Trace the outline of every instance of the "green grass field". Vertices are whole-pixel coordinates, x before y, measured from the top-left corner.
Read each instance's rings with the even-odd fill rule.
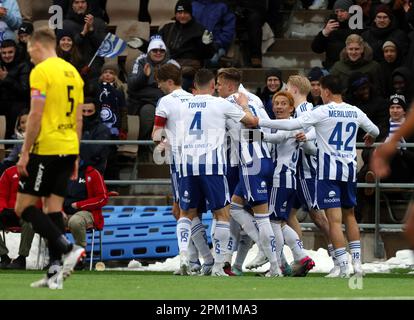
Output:
[[[388,274],[373,274],[365,276],[362,283],[363,289],[350,290],[347,279],[326,279],[323,274],[311,274],[304,278],[267,278],[257,277],[252,273],[241,277],[221,278],[192,276],[188,277],[173,276],[169,273],[108,271],[102,272],[94,272],[84,271],[73,274],[64,284],[64,290],[53,291],[47,288],[35,289],[29,287],[30,283],[41,278],[44,274],[39,271],[0,271],[0,300],[27,299],[45,299],[52,300],[57,299],[109,299],[113,300],[142,299],[160,300],[169,299],[232,299],[356,299],[383,298],[414,299],[414,275],[398,273]]]

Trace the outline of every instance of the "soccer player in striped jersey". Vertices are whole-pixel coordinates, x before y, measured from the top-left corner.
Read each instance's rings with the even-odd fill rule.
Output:
[[[270,153],[267,144],[260,139],[261,135],[261,128],[255,128],[258,130],[249,130],[252,134],[258,136],[258,139],[251,141],[244,139],[240,139],[240,148],[239,182],[232,197],[231,212],[233,219],[239,223],[245,231],[258,245],[263,251],[271,264],[270,271],[265,275],[271,277],[282,275],[277,258],[275,244],[275,237],[270,223],[269,216],[268,204],[270,189],[272,183],[273,165]],[[237,104],[238,91],[241,81],[241,74],[236,68],[223,68],[218,71],[217,80],[217,89],[219,96],[225,98],[234,104]],[[249,108],[255,116],[263,117],[263,112],[249,100]],[[258,233],[255,225],[251,218],[251,215],[243,208],[247,204],[252,208],[257,225]],[[240,128],[242,131],[245,127]]]
[[[360,240],[359,229],[354,216],[354,208],[356,204],[356,133],[359,127],[368,133],[364,136],[365,145],[371,145],[379,134],[379,130],[366,115],[358,108],[343,102],[341,96],[342,88],[339,76],[329,75],[321,78],[321,86],[322,98],[325,104],[295,119],[283,120],[259,120],[259,125],[284,130],[293,130],[315,126],[318,149],[317,183],[316,187],[318,208],[325,210],[329,223],[331,240],[335,250],[335,256],[340,266],[340,277],[349,277],[350,273],[342,228],[342,217],[347,225],[347,235],[355,273],[362,274]]]
[[[197,215],[197,208],[205,201],[213,212],[216,222],[213,241],[215,253],[215,261],[212,270],[212,276],[227,276],[223,269],[223,265],[230,234],[229,221],[230,217],[229,206],[229,197],[227,181],[225,176],[226,170],[226,151],[224,147],[226,128],[226,120],[229,119],[249,125],[254,125],[258,120],[250,113],[246,96],[240,95],[237,101],[242,108],[237,107],[224,99],[213,96],[215,89],[215,76],[210,70],[202,69],[196,73],[195,78],[196,95],[182,106],[185,110],[182,114],[183,130],[179,133],[181,153],[179,194],[180,192],[180,218],[177,223],[177,235],[180,254],[180,267],[183,273],[188,273],[189,266],[187,253],[189,240],[191,236],[191,219]]]
[[[316,210],[313,208],[315,201],[316,170],[317,164],[316,156],[306,153],[302,147],[300,147],[297,171],[297,192],[295,201],[289,217],[289,224],[302,238],[299,222],[297,221],[296,212],[300,208],[308,212],[312,220],[315,224],[322,232],[326,239],[328,244],[328,251],[334,262],[334,267],[330,272],[339,273],[339,267],[333,253],[333,247],[330,241],[329,234],[329,224],[326,216],[324,210]],[[295,118],[300,116],[305,112],[309,112],[313,109],[313,105],[307,101],[307,96],[311,89],[311,84],[307,77],[299,75],[294,75],[289,77],[287,84],[287,91],[292,94],[294,100],[295,112]],[[296,137],[301,144],[307,141],[316,141],[315,128],[311,127],[306,130],[299,132]]]
[[[173,64],[165,64],[157,70],[156,77],[159,87],[166,95],[159,100],[156,108],[153,132],[153,138],[156,142],[160,142],[155,151],[161,152],[167,147],[166,153],[169,155],[167,160],[170,165],[170,170],[173,193],[173,214],[178,220],[179,214],[179,194],[178,190],[179,178],[179,174],[177,166],[177,160],[179,161],[180,154],[178,150],[178,146],[176,134],[179,129],[181,118],[181,111],[182,103],[186,102],[194,96],[181,88],[182,77],[182,73],[180,68]],[[192,220],[191,246],[194,248],[195,258],[190,259],[190,265],[193,261],[192,267],[197,271],[198,267],[198,254],[200,253],[203,258],[203,273],[210,273],[214,260],[206,240],[206,231],[198,216]],[[165,130],[166,140],[162,141],[163,128]],[[199,213],[205,212],[204,208],[200,208]]]
[[[272,226],[276,239],[276,252],[282,262],[282,271],[287,275],[292,273],[289,266],[283,256],[283,246],[285,242],[293,252],[294,261],[299,267],[294,270],[292,276],[304,276],[315,265],[313,261],[306,253],[303,249],[303,244],[295,230],[287,224],[296,195],[297,184],[296,171],[299,154],[299,143],[296,138],[298,131],[291,131],[277,130],[277,133],[268,134],[264,134],[264,141],[271,142],[273,146],[275,165],[273,177],[273,184],[270,198],[269,211],[271,214],[270,218]],[[275,94],[273,98],[273,110],[277,119],[289,119],[294,113],[294,100],[291,94],[285,91],[282,91]],[[309,142],[302,143],[304,151],[316,153],[316,144]]]

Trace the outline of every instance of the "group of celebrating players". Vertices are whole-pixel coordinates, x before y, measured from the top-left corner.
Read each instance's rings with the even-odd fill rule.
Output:
[[[267,114],[260,99],[243,88],[240,71],[234,68],[219,69],[216,77],[210,70],[200,69],[195,76],[193,94],[188,93],[181,88],[181,70],[170,64],[161,67],[156,74],[159,86],[166,94],[158,103],[154,122],[153,139],[157,144],[156,153],[165,152],[166,159],[170,164],[177,222],[177,234],[180,257],[180,267],[176,274],[189,275],[196,271],[204,275],[220,276],[241,275],[243,262],[253,242],[259,247],[258,256],[247,267],[254,268],[269,262],[271,266],[264,276],[275,277],[286,275],[303,276],[316,265],[307,254],[296,230],[299,223],[294,223],[295,209],[302,208],[309,211],[316,225],[320,227],[329,243],[328,249],[335,266],[327,277],[349,277],[351,273],[342,227],[344,221],[354,273],[362,275],[360,236],[354,213],[356,202],[356,133],[360,127],[367,132],[364,138],[366,145],[371,145],[380,131],[361,110],[342,101],[340,78],[329,74],[320,80],[323,105],[314,107],[305,100],[311,88],[309,80],[301,75],[291,76],[287,83],[287,90],[279,92],[273,96],[273,109],[277,119],[272,121]],[[207,244],[204,227],[200,220],[201,214],[211,209],[214,217],[211,235],[214,248],[212,255]],[[293,268],[287,263],[283,250],[285,244],[291,249],[294,260]],[[235,250],[237,254],[233,268],[229,267]],[[203,259],[203,266],[198,261],[199,254]]]

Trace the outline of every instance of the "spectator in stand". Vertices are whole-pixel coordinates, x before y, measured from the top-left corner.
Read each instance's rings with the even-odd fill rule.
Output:
[[[365,30],[369,28],[372,24],[374,19],[375,19],[375,9],[376,5],[374,4],[372,0],[356,0],[356,5],[358,5],[362,8],[363,14],[363,30]]]
[[[139,140],[150,140],[154,121],[155,109],[158,99],[165,95],[159,88],[154,76],[156,70],[161,66],[168,63],[173,63],[179,67],[179,64],[174,60],[169,58],[168,50],[164,42],[160,36],[153,36],[148,47],[147,54],[143,54],[136,59],[131,72],[128,77],[128,97],[127,102],[128,110],[128,114],[133,115],[139,115],[140,119],[140,125]]]
[[[88,7],[90,8],[89,11],[93,16],[103,19],[105,22],[109,23],[109,18],[106,11],[106,4],[107,0],[86,0]],[[62,7],[64,17],[70,11],[71,1],[72,0],[53,0],[54,5],[58,5]]]
[[[23,22],[19,28],[17,33],[18,35],[18,50],[20,53],[21,58],[29,64],[31,64],[30,57],[27,51],[27,43],[29,38],[33,32],[34,30],[33,24],[29,22]]]
[[[331,15],[323,29],[314,38],[311,45],[312,50],[316,53],[325,53],[325,60],[322,64],[328,71],[333,66],[335,62],[339,61],[341,52],[345,46],[345,41],[350,34],[357,32],[356,30],[351,30],[349,27],[349,21],[350,15],[348,11],[353,4],[353,0],[337,0],[334,5],[333,9],[335,16]]]
[[[18,4],[17,4],[16,0],[1,0],[0,3],[1,4],[0,9],[0,44],[4,40],[12,39],[10,40],[16,40],[16,35],[15,30],[16,32],[22,22],[22,19]]]
[[[226,53],[234,39],[235,35],[235,28],[236,18],[234,14],[225,3],[219,0],[194,0],[192,3],[192,13],[194,20],[202,25],[213,34],[213,40],[216,47],[216,52],[210,60],[209,66],[213,67],[217,67],[219,63],[219,59],[226,54]]]
[[[385,178],[381,179],[381,182],[388,183],[412,183],[414,176],[414,172],[412,164],[414,161],[414,152],[404,147],[400,147],[395,155],[392,159],[390,164],[391,168],[391,175]],[[388,108],[389,117],[385,134],[382,138],[377,140],[380,142],[387,142],[391,137],[405,121],[407,106],[403,95],[395,94],[389,97]],[[374,203],[374,188],[366,188],[359,191],[358,194],[361,199],[360,209],[362,217],[362,222],[366,223],[370,223],[374,221],[372,203]],[[364,164],[358,174],[358,181],[366,183],[374,183],[376,178],[374,173],[370,168],[370,162],[374,149],[364,149],[362,156]],[[407,139],[402,138],[400,143],[413,142],[413,137]]]
[[[87,244],[86,239],[86,231],[90,228],[94,228],[98,230],[102,230],[104,225],[104,218],[102,214],[102,208],[108,203],[108,192],[103,177],[99,171],[86,162],[82,160],[82,151],[80,155],[81,159],[77,179],[69,182],[65,199],[64,198],[63,210],[66,216],[66,222],[69,229],[72,234],[76,244],[85,248]],[[78,270],[84,268],[84,262],[80,262],[76,267]]]
[[[212,58],[216,51],[215,45],[213,41],[213,34],[204,27],[193,18],[191,0],[180,0],[176,2],[175,11],[175,22],[169,23],[163,26],[159,31],[171,55],[171,58],[176,60],[181,65],[183,76],[183,89],[188,90],[192,87],[193,79],[196,71],[204,66],[204,60]]]
[[[88,3],[84,0],[71,0],[71,6],[63,22],[63,29],[73,35],[74,42],[87,64],[91,61],[106,35],[106,24],[102,19],[91,14],[88,7]],[[101,68],[104,63],[104,59],[101,57],[96,57],[90,68],[85,68],[81,73],[86,83],[85,87],[87,88],[90,83],[96,82],[100,75]]]
[[[56,51],[58,56],[59,57],[70,63],[80,72],[81,72],[86,63],[82,58],[82,56],[74,41],[74,35],[70,31],[63,29],[58,29],[56,33],[57,33],[57,47]]]
[[[102,123],[109,128],[112,140],[125,140],[127,137],[127,111],[122,82],[118,79],[119,67],[114,63],[107,63],[103,66],[101,76],[99,81],[98,100]],[[117,157],[118,145],[111,145],[109,147],[110,151],[108,156],[107,165],[105,172],[105,180],[119,180],[119,167]]]
[[[335,63],[330,70],[330,74],[339,76],[342,82],[343,88],[346,88],[350,75],[355,72],[359,72],[370,75],[369,76],[375,89],[378,91],[380,87],[379,81],[380,75],[380,67],[378,63],[372,59],[372,49],[362,38],[362,37],[356,34],[352,34],[346,38],[346,46],[341,53],[340,60]]]
[[[414,86],[412,74],[410,70],[406,66],[402,66],[397,68],[393,71],[391,79],[392,83],[392,87],[393,93],[404,96],[407,105],[409,110],[413,97],[414,93]]]
[[[389,40],[384,43],[383,48],[384,61],[380,62],[380,91],[379,93],[385,97],[389,97],[393,91],[392,88],[392,74],[395,69],[401,66],[403,58],[400,49],[400,45],[397,46],[397,41],[393,40]]]
[[[83,120],[82,135],[82,140],[111,140],[111,133],[108,127],[103,124],[101,120],[100,113],[96,106],[99,105],[95,98],[91,97],[85,97],[83,106],[82,107]],[[91,144],[81,144],[80,149],[80,153],[84,162],[90,164],[104,175],[106,167],[109,152],[109,148],[107,145]]]
[[[4,171],[0,178],[0,229],[15,227],[21,227],[21,238],[19,248],[19,256],[12,261],[8,255],[8,250],[2,238],[0,236],[0,256],[1,258],[0,269],[26,269],[26,258],[29,254],[34,234],[31,224],[18,217],[15,213],[14,209],[16,201],[16,197],[18,188],[19,176],[16,166],[12,166]],[[41,207],[41,203],[39,203],[39,207]]]
[[[246,32],[248,43],[247,47],[250,66],[254,68],[262,68],[262,43],[263,35],[262,28],[265,22],[267,16],[266,11],[266,0],[257,0],[253,1],[249,0],[238,0],[236,5],[235,12],[236,13],[237,25],[236,29],[238,33],[238,37],[241,38],[240,32]]]
[[[378,128],[380,132],[377,138],[379,141],[385,136],[388,124],[388,104],[386,100],[380,96],[373,86],[368,75],[360,72],[356,72],[351,74],[348,80],[347,89],[344,95],[344,101],[361,109]],[[357,142],[364,142],[363,138],[365,133],[360,129],[357,134]]]
[[[23,144],[15,144],[9,155],[0,163],[0,176],[8,168],[17,164],[22,145]],[[19,115],[17,119],[14,134],[12,138],[21,140],[24,139],[24,136],[26,129],[27,118],[29,113],[29,109],[23,109]]]
[[[324,76],[328,74],[326,71],[324,72],[322,68],[318,67],[313,67],[308,74],[308,78],[311,84],[311,90],[308,95],[307,97],[307,101],[311,103],[314,107],[320,105],[324,104],[322,99],[321,96],[321,92],[320,79]]]
[[[395,0],[392,6],[392,11],[398,24],[398,28],[405,32],[407,34],[414,30],[414,9],[412,5],[412,0]]]
[[[286,85],[283,81],[282,76],[282,71],[277,68],[272,68],[265,72],[266,81],[266,85],[260,93],[258,94],[260,97],[267,113],[271,119],[275,119],[275,115],[273,111],[273,102],[272,104],[274,94],[282,90],[285,90]]]
[[[375,18],[370,28],[362,33],[363,39],[369,44],[373,51],[373,59],[378,62],[380,62],[384,60],[382,49],[384,43],[388,40],[394,40],[398,42],[401,46],[401,52],[403,56],[406,54],[408,47],[408,39],[407,35],[402,30],[398,29],[397,22],[396,22],[391,10],[387,5],[383,4],[376,7],[376,11]]]
[[[14,40],[4,40],[0,46],[1,67],[0,68],[0,114],[5,115],[6,117],[6,137],[7,139],[11,138],[14,132],[15,123],[20,112],[30,104],[29,74],[31,68],[26,61],[21,61],[17,51],[17,46]]]

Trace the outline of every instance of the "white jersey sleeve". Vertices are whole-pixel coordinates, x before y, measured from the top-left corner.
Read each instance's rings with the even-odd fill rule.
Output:
[[[374,138],[378,136],[380,132],[379,133],[379,128],[370,120],[366,114],[361,111],[359,112],[361,113],[359,118],[360,122],[360,124],[359,124],[362,129],[370,135],[374,137]]]

